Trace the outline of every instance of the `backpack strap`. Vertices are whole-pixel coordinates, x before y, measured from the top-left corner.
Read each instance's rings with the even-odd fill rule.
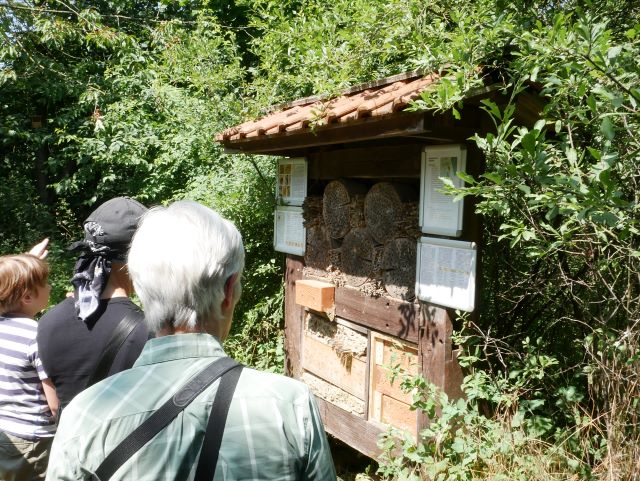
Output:
[[[231,370],[237,370],[239,375],[241,365],[229,357],[223,357],[211,363],[188,382],[156,411],[116,446],[103,461],[97,469],[93,477],[93,481],[106,481],[129,459],[164,428],[201,393],[217,379]],[[216,393],[215,406],[218,397]],[[223,432],[224,424],[221,429]]]
[[[227,417],[231,401],[242,370],[242,366],[238,369],[234,369],[228,372],[222,377],[210,414],[195,476],[194,481],[212,481],[214,477],[215,472]]]
[[[144,319],[144,314],[140,311],[136,310],[127,314],[118,324],[114,330],[111,337],[105,346],[102,352],[99,360],[85,388],[87,388],[107,377],[112,366],[116,356],[129,336],[133,331]]]

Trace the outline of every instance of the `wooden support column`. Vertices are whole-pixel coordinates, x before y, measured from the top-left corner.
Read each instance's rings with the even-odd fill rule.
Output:
[[[420,342],[420,349],[419,355],[422,361],[423,370],[423,374],[426,380],[443,389],[445,384],[445,363],[447,359],[451,357],[451,339],[452,325],[446,309],[427,304],[423,304],[422,311],[424,318],[424,328]]]
[[[302,257],[288,255],[286,259],[285,274],[285,303],[284,307],[285,329],[285,374],[295,378],[299,378],[302,372],[301,363],[301,354],[300,349],[302,344],[303,318],[304,307],[296,304],[295,287],[296,281],[302,278],[302,272],[304,265]]]
[[[461,369],[457,360],[457,351],[454,352],[451,337],[453,328],[450,316],[446,309],[428,304],[422,303],[421,315],[424,324],[420,331],[419,350],[419,356],[423,370],[422,374],[426,380],[446,392],[451,400],[463,396],[460,385],[463,377]],[[420,429],[428,424],[429,420],[423,415],[419,415],[419,421]]]

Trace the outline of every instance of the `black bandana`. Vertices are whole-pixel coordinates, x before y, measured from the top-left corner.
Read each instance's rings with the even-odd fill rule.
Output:
[[[69,249],[75,251],[85,251],[78,259],[75,265],[74,272],[71,282],[74,287],[74,293],[75,305],[78,316],[81,320],[85,321],[98,309],[100,298],[105,288],[110,275],[113,257],[113,251],[107,246],[99,245],[86,240],[74,243]]]
[[[139,219],[148,210],[145,206],[134,200],[127,197],[116,197],[104,203],[91,213],[84,223],[85,239],[70,245],[69,250],[82,253],[75,265],[74,275],[71,281],[74,287],[75,304],[79,319],[85,321],[98,309],[101,296],[107,284],[112,267],[114,261],[125,262],[127,250],[138,224]]]

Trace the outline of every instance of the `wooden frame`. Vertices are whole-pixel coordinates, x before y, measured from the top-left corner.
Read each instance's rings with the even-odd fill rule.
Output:
[[[219,138],[227,151],[307,158],[307,196],[304,203],[306,232],[305,249],[294,250],[286,256],[285,277],[285,373],[300,380],[310,373],[363,400],[363,412],[354,414],[318,396],[317,401],[326,431],[368,456],[378,457],[377,437],[387,429],[372,411],[379,408],[372,398],[384,382],[377,365],[371,364],[378,339],[387,339],[417,351],[418,373],[453,398],[461,396],[462,370],[457,360],[458,352],[451,339],[454,315],[449,308],[410,298],[413,292],[389,289],[392,284],[382,273],[406,273],[385,260],[390,241],[375,229],[377,225],[358,214],[373,211],[374,215],[383,210],[363,208],[369,193],[377,186],[376,194],[395,194],[393,223],[380,222],[381,226],[392,225],[393,242],[397,241],[396,257],[406,264],[407,254],[422,235],[455,237],[478,246],[476,254],[477,278],[481,278],[482,232],[479,218],[475,213],[475,199],[467,198],[457,206],[454,226],[434,226],[418,220],[425,218],[424,202],[416,202],[415,226],[411,225],[413,200],[405,198],[398,184],[421,187],[424,193],[426,182],[420,182],[424,163],[423,152],[444,152],[452,147],[442,144],[458,144],[455,154],[469,175],[478,176],[484,171],[484,158],[470,138],[493,130],[494,126],[480,104],[481,99],[490,98],[500,106],[508,102],[498,85],[489,85],[471,93],[457,119],[452,112],[416,112],[389,110],[384,114],[373,116],[353,115],[345,112],[334,122],[312,127],[303,123],[295,128],[270,129]],[[305,327],[305,315],[325,316],[325,322],[343,326],[366,335],[366,363],[350,370],[340,363],[339,353],[328,343],[318,345]],[[544,103],[535,92],[528,91],[517,94],[514,118],[518,124],[533,126]],[[308,279],[334,284],[333,296],[316,294],[315,303],[302,294],[299,300],[307,306],[296,304],[296,281]],[[346,196],[333,195],[330,212],[345,212],[345,225],[335,229],[335,223],[324,220],[324,198],[317,200],[331,183],[343,185]],[[416,418],[406,417],[404,424],[415,435],[430,422],[424,415],[418,414]],[[418,75],[414,74],[396,77],[353,89],[346,94],[387,85]],[[480,287],[469,295],[467,308],[477,304]],[[337,259],[340,263],[338,270],[352,267],[352,272],[337,272],[331,268]],[[348,258],[355,251],[355,263],[344,263],[345,251]],[[308,105],[311,99],[302,99],[291,105]],[[368,248],[362,256],[359,248],[362,244]],[[335,199],[342,210],[333,208]],[[394,222],[398,217],[410,222]],[[360,272],[358,263],[368,268]],[[300,203],[283,199],[283,203]]]
[[[364,288],[352,285],[317,263],[318,257],[310,257],[307,267],[304,256],[289,254],[286,261],[285,324],[286,374],[299,379],[312,375],[363,401],[365,410],[355,413],[317,395],[317,402],[327,432],[368,456],[378,457],[377,437],[388,428],[383,421],[398,419],[415,436],[430,422],[424,415],[408,410],[407,397],[392,390],[387,415],[378,415],[373,411],[386,408],[375,401],[387,387],[380,369],[371,361],[379,339],[414,348],[417,372],[453,398],[461,396],[462,370],[457,360],[458,351],[452,341],[454,314],[450,308],[412,299],[393,298],[371,284],[374,294]],[[227,148],[253,152],[305,157],[307,161],[307,201],[322,195],[327,185],[339,179],[346,179],[365,185],[364,192],[381,182],[407,184],[419,189],[423,166],[423,152],[430,149],[443,150],[442,144],[461,144],[457,151],[466,162],[465,171],[472,175],[482,173],[484,161],[480,152],[467,138],[492,128],[480,110],[475,99],[466,105],[460,122],[448,112],[440,114],[407,112],[323,127],[314,132],[289,132],[225,142]],[[309,315],[325,316],[325,320],[365,333],[367,337],[366,362],[355,364],[349,369],[340,363],[340,356],[330,344],[321,342],[308,332],[304,318]],[[481,225],[474,211],[474,199],[468,199],[459,206],[460,216],[454,230],[444,233],[478,245],[477,266],[481,266]],[[333,293],[334,306],[328,309],[323,298],[317,303],[300,300],[315,306],[318,311],[296,304],[296,281],[307,279],[331,283],[336,287]],[[323,225],[316,220],[323,215],[322,204],[304,214],[308,235],[322,233]],[[331,253],[340,252],[345,242],[344,238],[331,238],[327,235],[320,244]],[[415,223],[416,231],[415,243],[423,235],[419,220],[419,203],[416,199]],[[355,205],[364,201],[365,195],[355,188],[351,202]],[[358,228],[363,227],[356,216],[349,221]],[[380,253],[379,241],[374,241],[374,251]]]

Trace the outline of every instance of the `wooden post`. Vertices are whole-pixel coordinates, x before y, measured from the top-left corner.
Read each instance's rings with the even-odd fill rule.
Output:
[[[300,350],[303,331],[303,314],[304,308],[296,304],[295,297],[295,285],[296,281],[302,278],[302,274],[304,263],[301,257],[288,255],[286,259],[285,274],[285,303],[284,307],[285,327],[285,373],[290,376],[295,378],[299,378],[301,374],[301,359]]]
[[[419,350],[419,357],[422,367],[422,373],[424,378],[435,385],[446,393],[450,399],[456,399],[464,396],[461,387],[463,379],[463,373],[457,359],[458,350],[454,350],[451,337],[453,329],[450,315],[446,309],[421,302],[421,318],[424,326],[420,329]],[[419,418],[419,428],[426,427],[430,421],[422,414]]]

